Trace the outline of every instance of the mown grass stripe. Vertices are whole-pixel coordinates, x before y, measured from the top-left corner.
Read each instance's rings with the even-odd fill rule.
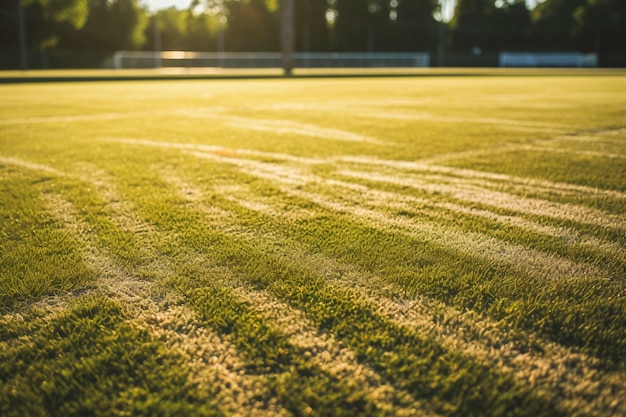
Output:
[[[541,200],[519,197],[510,194],[482,189],[478,190],[438,184],[437,185],[411,178],[401,178],[384,175],[346,170],[340,170],[339,174],[346,176],[410,187],[434,193],[445,193],[459,200],[483,204],[514,211],[559,219],[573,220],[582,223],[609,227],[623,231],[626,227],[623,222],[621,216],[616,216],[602,211],[569,204],[561,204]]]
[[[34,163],[17,158],[0,156],[0,163],[5,164],[26,168],[30,170],[44,172],[57,175],[62,175],[62,173],[54,168],[46,165]]]
[[[590,187],[581,185],[518,177],[481,171],[434,165],[421,162],[383,160],[374,158],[347,156],[324,158],[309,158],[282,153],[257,151],[251,149],[233,148],[187,143],[177,143],[147,140],[116,138],[103,138],[106,140],[138,145],[214,153],[218,155],[234,157],[243,155],[279,161],[285,161],[305,165],[343,164],[356,165],[361,169],[372,167],[381,167],[394,170],[390,174],[395,177],[406,177],[407,173],[418,174],[418,178],[433,180],[434,178],[423,173],[437,174],[437,183],[451,184],[463,188],[470,186],[476,186],[480,189],[488,189],[495,192],[503,192],[521,197],[532,198],[529,194],[536,194],[539,199],[563,204],[563,199],[568,199],[575,203],[580,203],[588,206],[593,209],[597,206],[611,208],[620,207],[626,198],[626,194],[621,192]],[[339,166],[339,170],[346,169]]]
[[[586,415],[595,412],[610,414],[626,411],[626,403],[614,403],[611,397],[604,392],[608,383],[613,393],[626,392],[626,381],[618,373],[614,374],[602,370],[603,366],[595,359],[576,353],[552,343],[536,340],[531,343],[540,346],[544,353],[528,351],[528,345],[515,343],[516,337],[510,331],[504,332],[494,323],[476,317],[469,312],[463,313],[420,297],[414,300],[397,301],[387,297],[401,297],[402,289],[391,285],[380,278],[320,254],[313,253],[285,235],[275,235],[269,229],[260,234],[256,234],[242,225],[236,236],[252,236],[256,246],[266,253],[274,253],[278,247],[282,257],[295,267],[303,268],[326,277],[332,285],[348,290],[357,291],[359,298],[379,306],[380,311],[401,325],[434,335],[447,346],[484,360],[491,365],[511,369],[520,383],[532,382],[533,386],[540,387],[547,393],[557,384],[560,388],[560,394],[551,397],[559,409],[570,415]],[[597,380],[596,384],[581,385],[580,380]],[[255,216],[240,210],[238,218]]]
[[[212,283],[216,280],[230,288],[237,297],[245,302],[258,314],[281,330],[288,338],[289,343],[302,350],[307,361],[333,376],[364,393],[368,401],[372,402],[380,414],[394,413],[392,415],[427,415],[424,406],[415,401],[407,392],[400,391],[384,383],[376,373],[358,363],[353,353],[310,323],[302,313],[277,299],[268,292],[251,288],[229,271],[222,269],[219,273],[219,277],[213,278]],[[239,238],[254,239],[254,232],[230,226],[230,222],[236,221],[232,213],[207,206],[202,203],[202,193],[193,185],[169,171],[159,170],[164,174],[163,179],[174,187],[182,198],[195,204],[189,209],[197,209],[206,215],[203,222],[216,226],[221,230]],[[215,276],[209,271],[198,271],[200,275]]]
[[[546,276],[569,278],[579,277],[583,272],[587,276],[607,279],[622,280],[626,271],[626,251],[616,242],[609,242],[582,234],[576,229],[543,225],[537,222],[514,216],[495,213],[481,208],[468,207],[458,204],[426,199],[404,194],[401,190],[394,192],[380,190],[375,187],[332,180],[326,180],[333,188],[319,191],[336,199],[355,201],[360,208],[382,213],[391,218],[404,219],[412,224],[418,224],[424,227],[435,225],[441,230],[453,235],[455,230],[469,237],[480,235],[503,242],[502,249],[513,255],[521,251],[532,260],[523,267],[528,271],[544,269]],[[564,265],[563,272],[554,272],[553,267],[559,265]],[[467,244],[467,248],[471,250],[473,245]]]
[[[517,328],[534,330],[557,342],[583,347],[587,353],[608,357],[618,362],[624,357],[620,352],[625,341],[610,331],[606,332],[604,323],[614,323],[615,314],[597,308],[597,301],[601,299],[611,305],[611,311],[621,311],[624,307],[616,286],[585,280],[567,282],[566,286],[559,280],[538,283],[522,274],[511,275],[511,271],[499,266],[461,257],[456,253],[443,254],[433,248],[406,237],[411,243],[397,243],[397,248],[419,246],[404,255],[401,249],[389,251],[390,247],[385,243],[387,260],[380,259],[380,242],[375,248],[371,246],[371,232],[365,229],[361,236],[345,232],[355,225],[345,218],[336,222],[318,215],[315,219],[316,227],[312,230],[310,222],[299,222],[297,226],[287,227],[287,235],[298,236],[311,243],[332,253],[347,257],[368,269],[379,268],[382,273],[390,278],[399,275],[404,277],[397,281],[411,293],[416,290],[436,297],[448,303],[485,311],[498,320],[505,319]],[[413,259],[418,267],[405,265],[405,259]],[[278,222],[273,227],[284,227],[291,225]],[[430,253],[442,260],[437,262],[431,260]],[[381,243],[390,239],[380,236]],[[546,305],[552,306],[550,311],[545,310]],[[477,273],[468,273],[472,268]]]
[[[331,368],[326,370],[327,363],[308,356],[305,349],[268,321],[265,313],[249,301],[250,291],[242,291],[239,286],[231,288],[233,277],[229,278],[229,261],[225,269],[218,270],[218,281],[226,280],[231,285],[216,284],[212,274],[205,275],[206,279],[198,280],[199,274],[193,274],[194,279],[174,280],[172,284],[186,295],[195,309],[203,318],[205,322],[223,333],[231,336],[246,359],[247,372],[257,373],[263,377],[280,404],[297,415],[309,409],[316,415],[351,415],[355,412],[364,415],[374,414],[379,415],[395,414],[402,415],[402,409],[397,410],[392,406],[393,402],[386,403],[376,396],[389,389],[377,390],[376,386],[362,385],[353,376],[340,378]],[[158,227],[170,227],[178,222],[170,220],[164,223],[156,222]],[[289,310],[285,310],[286,306],[282,306],[276,313],[289,315]],[[334,392],[327,398],[320,397],[321,392]],[[401,396],[396,398],[400,404],[406,403],[407,399]],[[207,254],[209,263],[214,263],[210,259],[212,254]],[[177,210],[170,208],[168,214]],[[364,369],[355,364],[356,369]],[[320,355],[328,354],[321,351]]]
[[[409,277],[417,275],[425,276],[419,280],[421,286],[430,294],[435,295],[448,302],[455,302],[472,308],[485,309],[499,319],[506,317],[525,328],[536,329],[556,341],[585,347],[586,351],[593,353],[611,351],[616,353],[612,358],[618,361],[624,356],[618,353],[624,341],[602,342],[606,336],[613,338],[598,328],[587,326],[583,324],[589,317],[599,319],[609,313],[597,310],[593,307],[598,296],[598,286],[585,280],[574,285],[568,284],[571,290],[562,295],[563,306],[555,310],[561,313],[546,313],[540,302],[547,296],[547,292],[541,292],[538,299],[532,302],[525,295],[523,300],[519,300],[521,294],[529,290],[526,278],[506,278],[507,286],[515,282],[514,287],[508,290],[490,280],[473,289],[466,285],[477,280],[480,273],[467,275],[467,265],[458,272],[464,279],[453,283],[452,277],[435,278],[429,275],[433,272],[429,267],[424,273],[406,272]],[[303,176],[298,170],[291,168],[286,170],[281,167],[267,167],[268,164],[252,161],[241,161],[235,157],[223,158],[219,155],[210,154],[205,156],[216,161],[232,163],[234,158],[237,163],[259,170],[263,175],[275,176],[297,186],[307,183],[316,177],[308,174]],[[614,289],[610,286],[600,291],[614,308],[620,309],[620,298],[613,295]],[[571,304],[570,297],[577,300],[574,305],[581,310],[585,305],[591,309],[577,319],[573,317],[574,312],[564,306]],[[493,277],[494,265],[477,266],[478,271],[490,271],[487,275]],[[565,320],[572,320],[573,326],[564,326],[557,324]],[[415,283],[409,283],[410,292],[415,290]],[[511,273],[505,269],[501,271],[505,276]],[[301,233],[302,231],[295,230],[291,233]],[[553,300],[545,303],[554,304]],[[588,295],[579,296],[581,292]],[[462,293],[457,292],[463,287]]]
[[[626,194],[618,191],[596,188],[582,185],[544,180],[526,177],[522,177],[511,175],[440,165],[422,161],[416,161],[388,160],[376,158],[345,156],[340,158],[341,161],[368,166],[383,166],[388,168],[399,169],[405,172],[429,172],[447,175],[464,179],[475,180],[486,180],[500,184],[504,183],[507,184],[511,183],[525,188],[529,190],[578,193],[585,195],[591,195],[600,194],[621,199],[626,199]],[[486,185],[485,182],[480,185]]]
[[[78,290],[91,284],[95,278],[80,251],[80,244],[72,235],[65,232],[60,224],[46,212],[45,205],[37,191],[36,184],[54,180],[45,169],[45,175],[41,176],[39,167],[35,167],[35,172],[23,172],[25,167],[21,165],[18,171],[0,179],[0,258],[0,312],[6,313],[29,304],[45,296]]]
[[[413,222],[401,217],[387,215],[382,212],[368,209],[360,205],[345,204],[336,199],[331,199],[321,194],[307,192],[300,189],[304,184],[313,183],[329,186],[341,186],[347,189],[355,187],[345,182],[323,179],[290,167],[276,166],[271,164],[231,157],[222,159],[239,167],[249,174],[281,184],[281,190],[291,195],[308,200],[334,210],[349,213],[368,220],[377,227],[398,228],[410,234],[417,234],[434,242],[476,255],[509,263],[514,266],[523,268],[531,273],[541,277],[553,276],[557,278],[566,277],[571,278],[593,276],[604,277],[603,272],[590,266],[571,262],[565,259],[546,255],[540,252],[506,243],[474,232],[446,229],[435,223]],[[192,155],[202,158],[218,161],[222,160],[221,156],[196,152]],[[370,191],[364,187],[360,187],[359,191]]]
[[[177,356],[168,351],[145,330],[128,321],[123,310],[118,303],[102,296],[86,296],[71,300],[69,307],[52,317],[26,313],[21,320],[0,317],[0,414],[7,417],[31,415],[79,415],[102,416],[118,415],[205,416],[220,416],[225,415],[215,408],[210,398],[198,391],[187,379],[185,366],[180,366]]]
[[[502,403],[524,390],[564,415],[625,415],[623,400],[626,356],[624,284],[626,235],[623,228],[497,206],[435,191],[437,187],[576,208],[621,219],[625,215],[624,158],[609,158],[623,153],[623,76],[597,77],[511,77],[460,79],[316,80],[206,83],[186,82],[170,86],[160,83],[59,86],[11,86],[0,124],[1,154],[33,166],[0,161],[0,179],[23,175],[42,176],[29,189],[66,200],[88,228],[86,245],[106,251],[105,279],[129,280],[127,287],[108,290],[95,285],[29,302],[0,318],[8,323],[2,334],[16,336],[30,320],[50,319],[64,309],[62,304],[90,292],[114,297],[126,323],[143,331],[180,364],[191,363],[182,371],[196,406],[212,404],[227,414],[238,408],[212,392],[228,394],[243,388],[253,400],[241,414],[291,414],[271,391],[299,378],[269,381],[277,374],[248,375],[247,368],[257,358],[252,345],[241,356],[234,343],[228,343],[245,376],[218,377],[214,387],[197,385],[192,367],[216,369],[224,362],[207,365],[187,359],[202,351],[179,349],[187,333],[227,342],[233,339],[198,321],[182,292],[187,294],[207,283],[233,297],[230,306],[251,316],[237,326],[265,324],[286,344],[286,355],[316,349],[305,363],[344,381],[378,414],[410,414],[415,395],[403,396],[412,378],[392,372],[386,359],[403,348],[383,349],[375,342],[404,330],[476,364],[492,368],[514,385],[502,397]],[[476,253],[443,245],[398,226],[350,214],[355,207],[388,219],[433,226],[441,236],[454,232],[458,238],[481,236],[543,256],[544,265],[553,257],[600,272],[596,277],[532,276],[521,263],[515,267]],[[365,313],[364,328],[385,329],[378,339],[364,335],[340,337],[344,318],[360,318]],[[433,186],[428,190],[339,174],[343,171],[402,178]],[[190,218],[165,230],[155,220],[169,222],[172,206]],[[75,227],[56,220],[49,210],[45,229],[57,228],[71,237]],[[311,194],[351,209],[341,212],[287,190]],[[388,141],[390,146],[361,141],[324,138],[335,133]],[[430,375],[446,384],[455,378],[444,365]],[[370,385],[348,374],[371,370]],[[568,114],[568,136],[549,130],[564,127],[562,115]],[[392,130],[380,121],[400,114]],[[231,388],[244,380],[257,380],[257,386]],[[194,152],[212,155],[214,161],[189,155]],[[451,401],[433,398],[436,408]],[[395,164],[422,165],[423,169],[405,168]],[[132,144],[135,136],[152,144]],[[339,368],[345,359],[354,372]],[[157,408],[164,415],[173,410],[167,406]],[[169,310],[162,318],[149,312]]]
[[[378,139],[348,131],[336,129],[309,124],[300,123],[292,120],[268,119],[250,118],[226,114],[222,111],[215,111],[214,109],[199,108],[197,109],[187,109],[176,111],[176,115],[195,118],[216,120],[219,122],[224,123],[234,128],[257,131],[274,133],[280,135],[295,135],[325,139],[352,142],[361,142],[389,146],[392,145]]]
[[[257,106],[252,108],[256,110],[264,110],[285,111],[283,110],[321,112],[337,114],[343,114],[350,118],[358,117],[374,119],[416,121],[438,123],[479,124],[495,125],[500,128],[509,128],[526,129],[533,132],[562,133],[572,130],[569,126],[561,124],[545,122],[509,119],[490,117],[470,117],[448,116],[439,116],[430,112],[415,112],[409,113],[398,111],[391,112],[385,107],[390,104],[385,100],[367,105],[361,100],[356,101],[345,101],[319,104],[283,103],[271,106]],[[409,105],[409,103],[402,103],[401,106]]]
[[[307,165],[321,165],[331,163],[343,162],[368,166],[380,166],[402,170],[402,172],[393,172],[389,175],[377,172],[353,171],[339,168],[338,173],[345,173],[352,177],[375,176],[371,181],[378,182],[392,179],[391,184],[405,185],[403,181],[413,181],[412,187],[436,194],[443,192],[450,193],[455,200],[461,202],[467,200],[466,204],[479,204],[492,209],[507,209],[519,215],[521,208],[524,215],[530,212],[544,221],[546,215],[559,219],[571,220],[573,212],[581,212],[573,220],[587,222],[595,226],[598,222],[607,223],[607,216],[611,218],[609,227],[619,230],[622,223],[618,217],[606,215],[606,211],[599,211],[591,207],[598,204],[598,194],[610,198],[616,203],[605,202],[612,207],[626,198],[625,194],[610,190],[604,190],[571,184],[558,183],[542,180],[536,180],[448,167],[434,166],[418,162],[389,161],[366,158],[345,157],[326,159],[316,159],[296,157],[285,154],[263,152],[245,149],[233,149],[195,144],[162,142],[127,139],[114,139],[130,144],[186,150],[198,150],[218,156],[233,158],[243,155],[274,159]],[[549,202],[556,193],[577,196],[590,205],[587,209],[575,205],[556,201]],[[407,177],[406,171],[434,172],[447,175],[439,177],[435,184],[433,178],[423,175]],[[480,199],[486,187],[495,199]],[[528,197],[528,192],[540,192],[541,199]],[[503,190],[504,183],[508,184],[515,183],[519,190],[511,189],[509,185]],[[297,177],[296,172],[290,172],[292,179]],[[510,199],[519,203],[511,206]],[[501,202],[494,206],[495,201]]]
[[[253,390],[255,394],[253,399],[251,399],[251,403],[260,403],[259,407],[265,408],[269,413],[273,409],[280,410],[281,405],[281,401],[275,402],[277,399],[272,397],[267,391],[268,389],[272,390],[271,394],[277,394],[273,391],[278,390],[286,390],[286,386],[289,386],[291,383],[291,388],[295,388],[295,384],[302,387],[302,382],[298,383],[298,379],[302,379],[302,377],[307,375],[294,375],[286,380],[279,379],[274,381],[271,376],[267,376],[263,375],[261,378],[263,381],[262,386],[263,384],[264,388],[257,388]],[[367,401],[363,398],[360,399],[358,392],[360,392],[364,388],[358,384],[353,384],[353,386],[348,385],[338,391],[340,396],[344,395],[343,391],[347,390],[351,393],[350,396],[353,397],[353,400],[349,400],[352,407],[356,404],[356,410],[359,411],[369,413],[365,408]],[[284,396],[279,395],[278,399],[282,399],[285,404],[295,413],[302,412],[302,404],[298,404],[299,399],[288,398]],[[324,371],[315,371],[314,367],[310,370],[311,365],[304,361],[298,364],[300,371],[312,372],[317,375],[318,380],[323,373],[324,375]],[[333,377],[336,379],[333,383],[333,378],[326,377],[326,384],[330,383],[331,385],[335,385],[340,389],[342,384],[344,385],[350,382],[350,380],[345,380],[345,383],[340,383],[337,377]],[[250,366],[250,360],[253,364],[261,360],[265,360],[265,357],[251,356],[247,356],[248,361],[246,362],[249,364],[243,367],[242,371]],[[120,282],[117,282],[117,284],[125,283],[129,283],[133,282],[133,278],[127,275],[118,276]],[[334,407],[338,406],[338,404],[331,404],[326,407],[331,407],[321,410],[323,411],[315,410],[316,414],[323,415],[327,415],[328,411]],[[111,189],[109,185],[109,190],[105,192],[109,197],[113,197],[113,200],[118,201],[119,197],[115,191]],[[249,344],[244,346],[239,346],[244,350],[239,353],[246,353],[252,349],[252,345]],[[132,295],[137,295],[131,290],[129,291],[122,289],[121,293],[125,298],[129,297],[128,291]],[[128,215],[128,209],[126,208],[122,214],[122,223],[126,222]],[[320,405],[324,402],[319,400],[315,401],[309,399],[308,403]],[[150,300],[140,296],[140,299],[130,300],[136,303],[139,301],[143,301]],[[379,414],[384,412],[384,409],[378,407],[376,413]],[[304,394],[305,398],[311,393],[307,394],[306,393],[309,388],[306,390],[302,389],[302,393]],[[99,183],[101,189],[104,183],[101,177]],[[324,391],[328,390],[333,391],[332,388],[327,387],[322,390]],[[271,330],[270,334],[276,333],[276,330]],[[226,382],[225,385],[227,386],[233,384]],[[220,397],[225,397],[224,393],[221,393]],[[332,398],[333,402],[337,400],[337,398]],[[274,337],[279,337],[279,334],[275,334]],[[151,227],[144,227],[141,229],[147,229]],[[283,350],[287,347],[281,345]],[[119,293],[120,291],[119,289],[115,290]],[[363,403],[362,405],[358,405],[357,403]],[[128,207],[128,204],[123,205]],[[349,410],[353,408],[348,407]],[[153,236],[155,233],[153,230]],[[246,337],[250,337],[248,334]],[[230,394],[236,394],[231,392]],[[255,412],[254,408],[252,411]],[[155,239],[156,237],[151,238]],[[248,385],[249,388],[251,385]],[[270,341],[272,340],[270,337]]]
[[[505,225],[514,224],[550,237],[557,236],[563,236],[571,240],[576,238],[580,240],[580,232],[572,229],[562,227],[556,228],[511,215],[500,215],[491,211],[469,207],[453,203],[398,195],[383,191],[376,191],[367,187],[339,181],[305,176],[295,170],[284,167],[273,169],[254,161],[250,161],[247,165],[267,175],[277,175],[277,178],[300,185],[309,182],[316,182],[355,191],[363,196],[359,204],[377,204],[381,206],[391,207],[395,204],[404,204],[398,208],[405,212],[413,210],[409,207],[418,205],[420,214],[424,212],[424,205],[476,216],[499,221]],[[556,242],[551,247],[557,249],[552,252],[570,259],[589,259],[597,265],[611,265],[624,256],[621,246],[585,236],[585,244],[578,250],[572,250],[571,244],[567,249]],[[529,241],[529,235],[520,236],[514,233],[498,233],[498,235],[510,240],[515,244],[520,243],[527,245],[533,243],[532,235]],[[544,238],[539,237],[533,240],[539,244],[539,249],[547,249]],[[212,154],[207,155],[203,154],[195,154],[198,156],[218,160],[223,154]],[[246,167],[241,161],[234,160],[234,155],[228,155],[228,161]],[[621,276],[623,272],[623,267],[616,266],[619,271],[610,273],[615,276]],[[266,205],[257,204],[257,211],[270,210]],[[587,267],[592,274],[603,276],[602,272],[597,271],[593,272],[593,267]],[[599,256],[594,254],[598,249],[606,253]],[[529,258],[533,259],[543,257],[535,254]],[[437,222],[443,221],[440,215],[437,215]],[[489,226],[483,230],[489,235]],[[550,260],[546,263],[551,265],[554,261]],[[472,233],[470,229],[466,229],[467,233]],[[472,223],[472,228],[477,225]],[[250,202],[242,204],[254,204]],[[568,273],[566,268],[564,274]]]
[[[202,248],[206,255],[248,277],[252,285],[260,285],[296,307],[303,308],[323,329],[328,328],[351,346],[360,357],[401,387],[422,398],[429,398],[439,412],[447,414],[470,413],[479,408],[500,412],[504,409],[517,413],[525,413],[512,405],[529,395],[520,388],[516,389],[510,380],[500,375],[492,374],[491,370],[457,353],[448,352],[432,340],[395,326],[377,313],[375,309],[352,296],[327,286],[322,277],[314,277],[308,271],[295,270],[270,256],[239,239],[235,241],[207,226],[199,227],[197,214],[190,214],[189,209],[169,203],[166,218],[152,216],[159,226],[185,230],[186,245],[196,248]],[[494,384],[504,384],[518,394],[512,394],[517,400],[492,397],[487,388],[471,395],[467,390],[474,385],[466,382],[478,376]],[[434,375],[450,366],[449,362],[458,362],[461,368],[466,370],[457,382],[439,381]],[[149,217],[157,207],[167,203],[168,199],[163,195],[161,202],[155,202],[163,189],[151,187],[151,200],[145,202],[144,213]],[[243,307],[236,303],[224,324],[237,320],[235,312]],[[425,357],[416,356],[415,352],[421,346]],[[390,356],[382,354],[388,348],[397,353]],[[202,305],[212,302],[206,293]],[[221,313],[211,308],[211,316]],[[219,298],[223,300],[226,295],[219,292]],[[209,291],[203,285],[198,291]],[[146,181],[147,188],[154,180]],[[547,406],[543,402],[539,409]],[[219,289],[211,289],[211,294]],[[368,329],[358,328],[365,325]]]
[[[96,271],[98,276],[97,287],[102,292],[118,300],[139,326],[147,329],[183,358],[189,370],[189,381],[200,390],[212,397],[212,401],[222,409],[231,413],[243,413],[247,415],[262,415],[270,411],[279,416],[280,408],[276,406],[269,410],[266,404],[258,404],[253,396],[263,391],[261,381],[257,377],[244,375],[244,365],[240,363],[236,349],[228,342],[198,326],[197,319],[191,310],[182,304],[183,300],[175,294],[151,280],[139,277],[116,265],[106,253],[106,250],[98,248],[89,233],[91,227],[82,220],[71,203],[58,195],[46,194],[50,210],[83,241],[83,247],[92,269]],[[169,275],[175,275],[176,266],[158,260],[156,264],[140,268],[137,272],[141,275],[155,275],[162,280]],[[115,218],[120,215],[119,223],[125,224],[131,216],[136,227],[141,221],[129,213],[130,205],[126,204],[123,212],[115,212]],[[115,196],[114,201],[119,201],[119,196],[114,189],[112,184],[101,178],[97,185],[100,189],[105,189],[105,195]],[[153,229],[146,225],[138,229]]]
[[[188,312],[180,311],[182,307],[164,310],[157,306],[152,298],[159,295],[163,298],[163,291],[152,282],[137,278],[113,262],[108,255],[94,245],[91,225],[79,219],[80,216],[70,202],[48,190],[43,196],[48,203],[48,210],[82,243],[84,255],[91,267],[98,277],[96,284],[100,292],[112,295],[123,303],[126,310],[132,312],[135,319],[156,334],[165,335],[171,348],[179,350],[183,348],[191,349],[194,354],[207,351],[209,346],[206,342],[218,340],[223,346],[213,344],[214,350],[220,353],[231,352],[220,358],[220,362],[232,356],[232,349],[215,337],[207,337],[206,332],[192,328],[182,332],[179,326],[174,331],[154,324],[176,321],[176,315],[190,316]],[[210,388],[215,394],[223,399],[226,404],[236,402],[236,406],[230,411],[237,412],[242,410],[254,411],[249,404],[254,402],[245,397],[245,388],[238,387],[236,381],[241,378],[236,369],[230,372],[218,363],[211,367],[202,367],[192,366],[194,382]],[[92,170],[87,181],[101,191],[102,195],[112,211],[112,218],[120,227],[134,230],[147,230],[151,228],[141,224],[140,220],[133,216],[132,207],[122,202],[114,186],[104,178],[102,171]],[[39,170],[39,165],[19,160],[21,166]],[[72,298],[64,296],[62,300],[54,299],[54,303],[63,305]],[[241,385],[249,388],[259,384],[255,381],[245,381]],[[213,355],[205,358],[208,363],[213,359]],[[202,338],[190,333],[203,333]],[[176,325],[186,327],[179,320]],[[249,414],[261,414],[258,410]],[[56,174],[65,174],[55,170]],[[225,386],[238,389],[226,389]],[[47,173],[52,170],[44,169]],[[173,297],[170,293],[166,297]],[[180,345],[182,339],[185,343]],[[215,391],[216,384],[219,389]]]

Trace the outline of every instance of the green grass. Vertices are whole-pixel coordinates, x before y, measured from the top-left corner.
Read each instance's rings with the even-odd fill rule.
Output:
[[[33,184],[40,184],[52,180],[51,176],[40,176],[27,172],[26,175],[17,175],[10,178],[3,178],[0,182],[0,237],[0,311],[6,312],[32,300],[48,294],[71,291],[89,284],[97,277],[89,268],[81,254],[79,242],[59,225],[47,212],[45,205],[33,188]]]
[[[179,364],[176,356],[167,350],[146,331],[127,321],[119,305],[105,298],[87,296],[75,301],[70,308],[51,320],[34,313],[28,314],[21,320],[3,318],[0,329],[5,347],[0,354],[1,385],[0,392],[2,414],[8,416],[41,415],[92,415],[96,416],[127,415],[148,416],[157,415],[180,416],[185,415],[212,416],[219,415],[210,399],[187,381],[185,367]]]
[[[620,73],[563,71],[481,73],[436,73],[410,78],[193,80],[90,83],[20,84],[0,86],[0,392],[3,414],[210,415],[426,415],[461,416],[620,415],[626,413],[626,124],[626,74]]]

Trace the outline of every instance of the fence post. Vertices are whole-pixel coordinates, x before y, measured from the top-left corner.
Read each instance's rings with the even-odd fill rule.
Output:
[[[122,69],[122,53],[118,51],[119,52],[115,52],[113,56],[113,65],[114,69],[118,70]]]

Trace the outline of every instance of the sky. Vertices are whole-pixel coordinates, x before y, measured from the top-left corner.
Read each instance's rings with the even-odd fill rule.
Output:
[[[192,0],[143,0],[143,3],[147,6],[150,11],[154,11],[168,8],[174,5],[178,9],[187,9]]]

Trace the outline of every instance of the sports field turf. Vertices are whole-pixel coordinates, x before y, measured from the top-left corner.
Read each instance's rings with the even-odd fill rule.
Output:
[[[133,416],[277,415],[362,416],[626,416],[626,73],[564,73],[560,74],[438,76],[391,78],[196,80],[47,83],[0,85],[0,416],[54,415]]]

